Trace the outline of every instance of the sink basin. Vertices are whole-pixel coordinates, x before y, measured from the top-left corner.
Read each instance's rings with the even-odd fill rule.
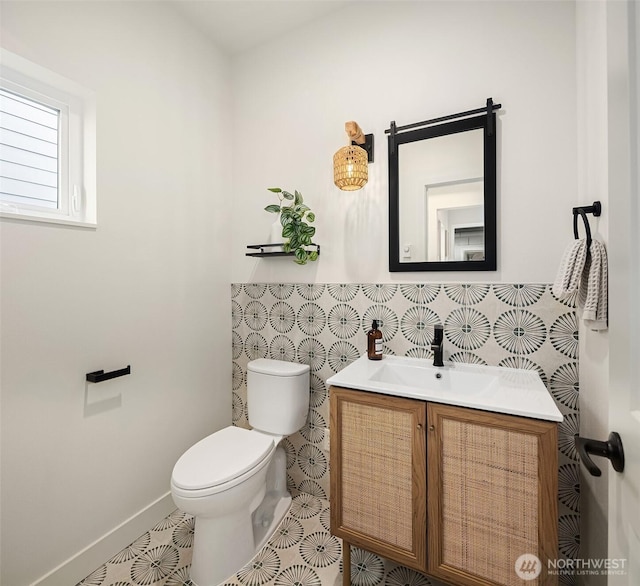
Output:
[[[368,360],[366,354],[327,380],[328,385],[447,404],[554,421],[562,421],[562,415],[537,372],[530,370],[459,363],[447,363],[442,367],[433,367],[431,360],[416,358],[384,355],[382,360],[376,361]]]
[[[427,364],[408,364],[397,361],[386,361],[380,368],[371,374],[369,381],[404,386],[427,391],[431,389],[435,390],[448,391],[466,394],[485,391],[498,382],[498,377],[494,374],[464,370],[464,366],[456,368],[450,366],[440,367],[434,367]]]

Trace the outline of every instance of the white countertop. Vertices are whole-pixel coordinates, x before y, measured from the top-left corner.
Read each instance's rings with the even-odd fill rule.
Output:
[[[410,398],[538,419],[560,422],[564,418],[537,372],[530,370],[446,362],[444,367],[433,367],[431,361],[425,359],[385,355],[382,360],[370,360],[364,355],[327,380],[327,384],[359,390]]]

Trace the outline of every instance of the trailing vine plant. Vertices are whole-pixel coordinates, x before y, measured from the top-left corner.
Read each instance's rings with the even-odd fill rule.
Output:
[[[315,221],[315,215],[308,206],[304,204],[303,195],[296,190],[293,194],[276,187],[267,189],[279,197],[279,204],[271,204],[264,208],[267,212],[280,214],[280,222],[282,226],[283,247],[284,252],[294,252],[294,261],[298,264],[303,265],[310,261],[315,261],[318,257],[318,251],[310,251],[305,248],[311,244],[316,228],[308,224]]]

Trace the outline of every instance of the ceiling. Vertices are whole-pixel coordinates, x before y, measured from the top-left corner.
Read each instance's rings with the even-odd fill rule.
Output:
[[[190,22],[210,37],[216,45],[229,55],[237,54],[255,47],[267,41],[332,12],[339,10],[354,0],[341,1],[337,0],[170,0],[170,4]]]

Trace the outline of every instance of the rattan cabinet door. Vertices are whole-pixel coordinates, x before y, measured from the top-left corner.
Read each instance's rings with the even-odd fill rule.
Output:
[[[428,573],[451,584],[464,586],[487,585],[521,586],[525,583],[532,586],[555,584],[557,579],[547,573],[547,560],[557,558],[557,432],[555,423],[444,405],[428,403],[428,530],[429,566]],[[525,554],[533,554],[539,561],[531,556],[520,558]]]
[[[330,453],[331,494],[330,498],[331,532],[346,542],[419,570],[426,571],[426,453],[425,438],[426,404],[420,401],[340,388],[330,387],[331,440]]]

